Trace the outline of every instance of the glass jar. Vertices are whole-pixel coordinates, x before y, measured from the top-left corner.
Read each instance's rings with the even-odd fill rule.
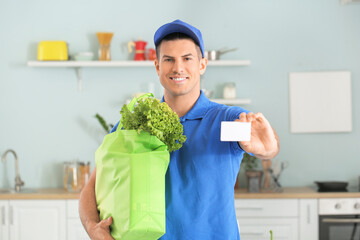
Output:
[[[110,44],[100,44],[99,49],[99,60],[102,61],[109,61],[111,60],[110,49]]]
[[[77,162],[64,162],[64,188],[69,192],[80,192],[82,189],[86,184],[89,178],[90,170],[90,165],[89,163]]]
[[[110,46],[113,35],[113,33],[111,32],[97,32],[96,35],[98,39],[99,43],[99,60],[102,61],[109,61],[111,60],[110,51]]]
[[[88,182],[90,175],[90,164],[89,162],[85,163],[81,162],[80,165],[80,184],[82,187],[83,188]]]
[[[236,90],[235,83],[231,82],[227,83],[225,83],[223,90],[223,98],[226,99],[235,99],[236,97]]]

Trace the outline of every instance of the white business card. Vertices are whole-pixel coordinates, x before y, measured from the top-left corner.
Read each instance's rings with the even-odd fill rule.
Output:
[[[221,124],[221,141],[250,141],[251,137],[251,122],[244,122],[226,121],[222,121]]]

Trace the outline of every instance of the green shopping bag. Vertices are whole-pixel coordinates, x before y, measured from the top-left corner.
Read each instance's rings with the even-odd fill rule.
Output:
[[[150,240],[160,238],[165,232],[165,175],[169,162],[170,157],[167,146],[156,137],[151,135],[147,132],[143,131],[139,134],[134,130],[122,130],[121,120],[116,131],[110,134],[106,135],[101,145],[97,150],[95,154],[96,168],[96,180],[95,191],[97,204],[101,220],[113,216],[113,221],[111,228],[111,233],[114,239],[129,240]],[[127,107],[132,110],[137,100],[135,97]],[[150,96],[147,94],[139,98]]]

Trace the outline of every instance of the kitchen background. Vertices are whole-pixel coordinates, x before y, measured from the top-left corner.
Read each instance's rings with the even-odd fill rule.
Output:
[[[155,0],[151,1],[77,0],[50,1],[46,0],[18,1],[1,0],[0,5],[0,154],[10,147],[18,153],[20,174],[27,187],[62,187],[62,162],[75,160],[89,161],[94,168],[94,152],[101,143],[104,133],[94,116],[98,112],[110,123],[115,123],[119,120],[121,107],[134,93],[154,89],[157,97],[163,96],[154,67],[131,68],[84,68],[83,73],[83,91],[78,93],[75,71],[69,68],[33,68],[26,65],[28,60],[36,60],[37,43],[42,40],[66,40],[69,44],[70,55],[84,50],[96,53],[99,45],[94,32],[103,31],[113,31],[114,35],[111,45],[112,60],[125,60],[130,57],[125,46],[128,41],[142,39],[148,42],[148,47],[153,47],[153,34],[160,25],[178,19],[191,23],[202,31],[206,50],[238,47],[237,51],[227,53],[222,59],[250,60],[252,65],[244,67],[209,67],[202,80],[203,87],[215,90],[215,97],[221,97],[221,90],[225,82],[235,82],[238,98],[250,98],[252,103],[243,107],[254,112],[262,112],[269,120],[281,139],[281,150],[275,160],[290,162],[280,179],[283,186],[312,186],[315,180],[334,180],[349,181],[352,186],[357,185],[360,172],[360,128],[359,120],[360,62],[360,4],[341,5],[339,0],[270,0],[176,1]],[[352,109],[353,131],[346,133],[319,133],[297,134],[290,133],[289,104],[289,72],[326,71],[351,70],[352,82]],[[15,173],[13,159],[9,154],[7,163],[0,163],[0,188],[12,186]]]

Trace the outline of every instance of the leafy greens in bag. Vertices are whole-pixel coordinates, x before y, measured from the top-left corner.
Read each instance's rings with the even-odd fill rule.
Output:
[[[138,101],[132,112],[128,109],[126,105],[123,106],[120,112],[122,116],[121,121],[123,125],[123,130],[137,130],[138,133],[145,131],[156,137],[163,142],[168,146],[168,151],[171,152],[177,150],[181,148],[183,143],[186,141],[186,137],[183,133],[183,127],[180,121],[178,116],[165,102],[161,103],[158,99],[148,97],[138,100]]]

